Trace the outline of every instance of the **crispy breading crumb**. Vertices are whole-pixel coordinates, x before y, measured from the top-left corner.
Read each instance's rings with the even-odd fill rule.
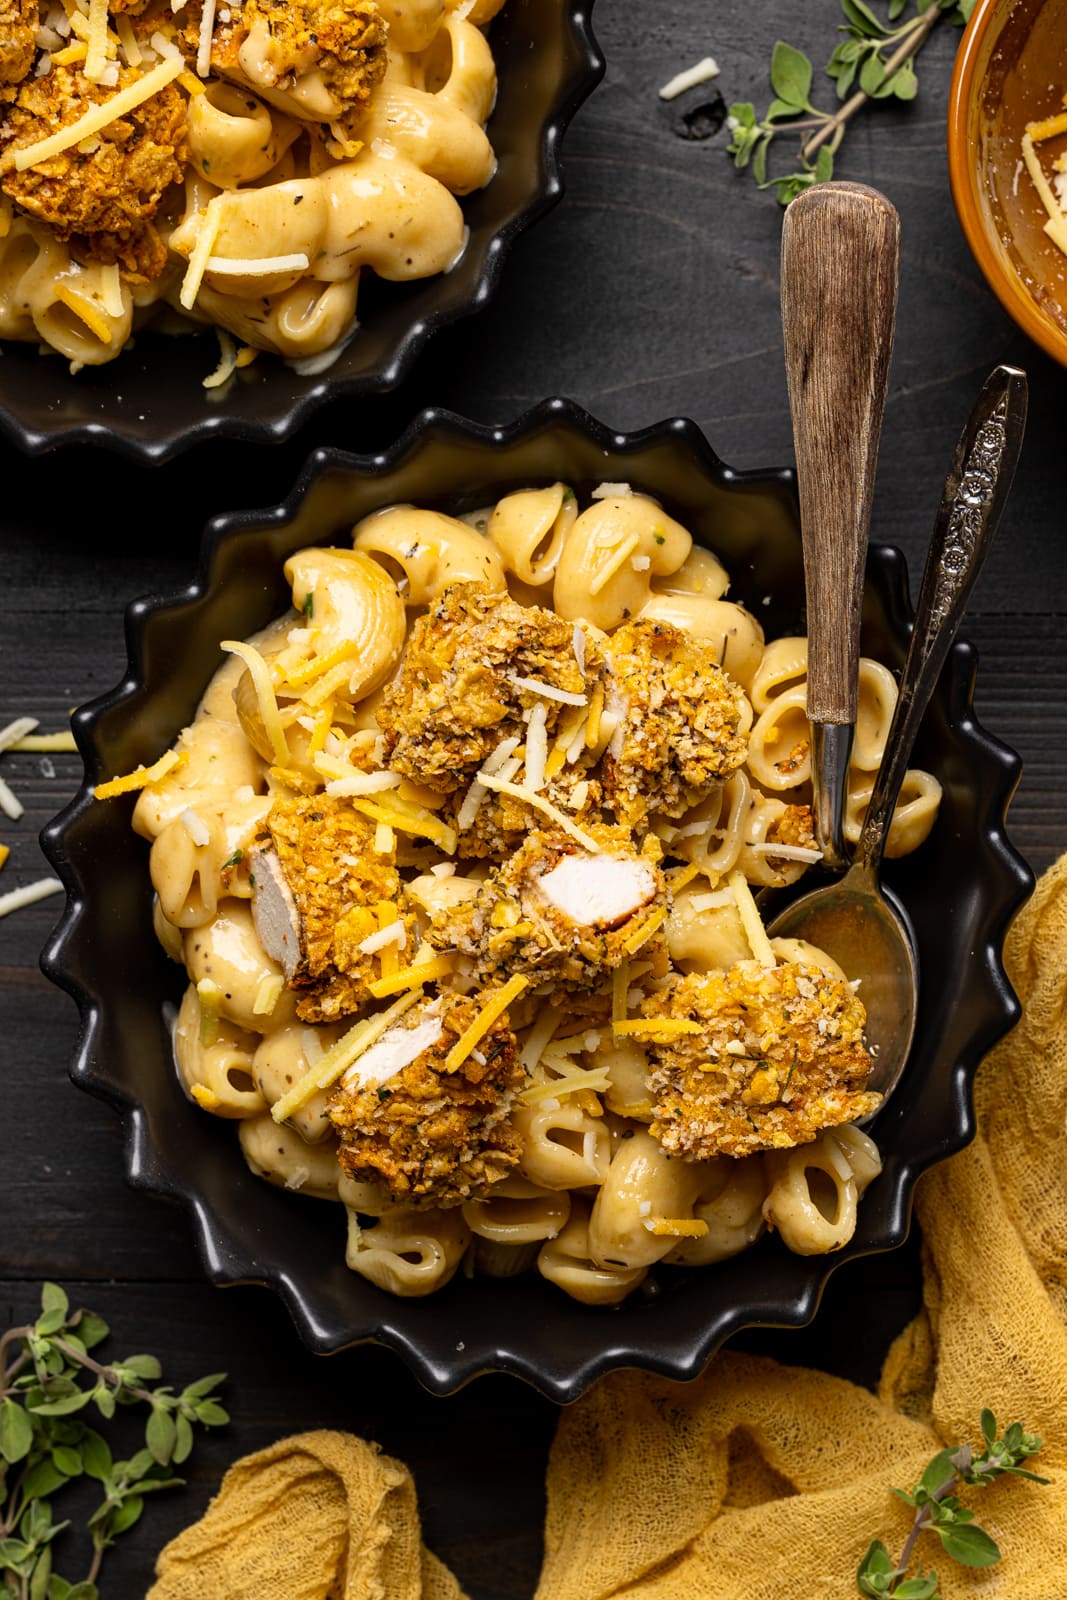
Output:
[[[321,794],[280,799],[273,805],[257,843],[273,846],[300,916],[301,962],[291,985],[302,992],[297,1004],[298,1015],[307,1022],[326,1022],[354,1013],[371,1000],[368,984],[380,976],[380,958],[360,951],[359,944],[379,928],[373,907],[400,899],[400,882],[393,856],[374,852],[375,824],[358,813],[342,799]],[[415,926],[411,912],[401,912],[407,931]]]
[[[604,757],[604,802],[614,807],[617,819],[632,827],[641,826],[650,812],[676,818],[701,801],[744,762],[752,713],[743,692],[719,666],[712,646],[665,622],[639,619],[616,630],[606,647],[612,678],[607,710],[625,712]]]
[[[587,643],[585,675],[578,666],[573,647],[573,625],[539,606],[526,607],[475,584],[457,584],[448,588],[411,630],[400,671],[385,693],[379,715],[390,766],[446,795],[467,787],[484,761],[508,736],[524,741],[528,729],[522,715],[539,703],[545,707],[545,736],[550,749],[563,719],[580,708],[539,695],[515,683],[515,678],[542,682],[566,694],[584,698],[603,661],[595,640]]]
[[[702,1031],[647,1045],[651,1065],[649,1084],[656,1103],[652,1132],[668,1152],[693,1161],[719,1155],[738,1156],[810,1142],[822,1129],[855,1120],[877,1108],[882,1096],[862,1091],[873,1064],[863,1041],[865,1009],[849,986],[815,967],[787,961],[771,968],[747,960],[724,972],[695,973],[676,979],[644,1002],[641,1015],[695,1021]]]
[[[38,0],[0,0],[0,85],[17,85],[25,78],[33,63],[35,51],[35,35],[38,24]]]
[[[347,133],[355,129],[387,67],[386,28],[374,0],[285,0],[245,0],[242,5],[228,7],[229,17],[216,14],[210,60],[212,68],[225,78],[241,82],[268,100],[275,94],[286,94],[289,113],[344,125]],[[195,64],[199,49],[203,0],[190,0],[178,15],[182,30],[179,40],[191,64]],[[305,111],[301,95],[302,87],[309,92]]]
[[[59,239],[69,242],[75,259],[119,265],[128,282],[143,283],[157,279],[166,264],[167,250],[153,222],[165,192],[182,179],[187,158],[185,98],[173,83],[107,126],[84,148],[74,147],[19,173],[9,164],[14,152],[72,124],[88,110],[138,81],[142,73],[125,65],[119,68],[117,84],[111,88],[87,81],[81,65],[53,65],[49,73],[23,83],[0,128],[0,187],[23,211],[51,227]]]
[[[442,1032],[436,1042],[384,1082],[360,1084],[357,1070],[343,1081],[328,1105],[329,1118],[342,1137],[338,1160],[351,1178],[382,1184],[397,1201],[421,1207],[452,1207],[482,1196],[518,1164],[522,1141],[508,1121],[525,1076],[506,1011],[493,1023],[474,1051],[451,1072],[445,1066],[449,1052],[492,995],[490,990],[467,997],[446,993],[409,1011],[400,1026],[409,1031],[439,1017]]]

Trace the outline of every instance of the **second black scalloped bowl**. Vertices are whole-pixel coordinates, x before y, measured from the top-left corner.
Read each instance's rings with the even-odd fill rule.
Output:
[[[802,1325],[813,1317],[828,1275],[841,1260],[898,1246],[907,1233],[912,1187],[921,1171],[962,1147],[973,1134],[972,1077],[981,1056],[1013,1025],[1018,1007],[1000,961],[1004,934],[1033,879],[1005,836],[1004,816],[1019,774],[1019,758],[979,728],[973,713],[974,651],[956,644],[921,735],[915,761],[941,778],[944,799],[934,833],[916,856],[890,865],[887,875],[911,914],[919,941],[922,985],[915,1047],[903,1080],[873,1128],[886,1165],[862,1202],[854,1240],[833,1257],[795,1257],[771,1236],[741,1256],[704,1270],[653,1269],[654,1294],[637,1294],[613,1311],[582,1306],[533,1273],[508,1280],[458,1278],[427,1299],[394,1299],[345,1267],[343,1210],[270,1187],[247,1171],[232,1126],[206,1116],[183,1096],[173,1065],[164,1008],[179,999],[185,976],[163,956],[152,934],[147,845],[128,828],[133,798],[94,803],[91,783],[157,758],[189,720],[220,659],[219,639],[248,636],[288,606],[281,563],[301,545],[345,541],[352,524],[377,506],[406,501],[463,512],[515,488],[563,478],[585,494],[602,480],[626,480],[649,492],[726,562],[734,596],[751,606],[772,637],[804,628],[801,553],[790,473],[733,473],[719,461],[692,422],[674,420],[632,435],[614,435],[566,401],[551,401],[504,430],[488,430],[439,411],[425,412],[394,449],[374,459],[318,451],[283,506],[219,518],[206,531],[200,574],[184,595],[138,601],[127,611],[128,675],[120,687],[77,712],[73,723],[88,771],[80,795],[44,832],[45,848],[68,888],[67,910],[43,957],[44,968],[80,1005],[83,1030],[71,1074],[76,1084],[112,1102],[125,1121],[127,1174],[133,1186],[179,1199],[191,1213],[206,1271],[214,1283],[266,1283],[284,1298],[305,1341],[320,1354],[372,1340],[398,1350],[429,1389],[447,1393],[485,1371],[514,1371],[557,1401],[570,1401],[609,1368],[637,1365],[677,1379],[696,1376],[724,1337],[750,1324]],[[897,550],[878,546],[870,552],[862,649],[899,669],[910,621],[905,562]]]
[[[402,381],[434,331],[484,307],[497,289],[507,253],[518,235],[553,206],[562,194],[561,144],[570,119],[601,78],[605,65],[589,24],[593,0],[510,0],[489,28],[498,75],[498,99],[487,129],[498,159],[491,183],[461,201],[470,236],[460,262],[448,273],[408,283],[387,283],[368,272],[360,288],[359,330],[331,368],[318,376],[302,375],[278,358],[265,356],[237,374],[226,388],[210,392],[201,385],[218,361],[218,346],[211,331],[170,336],[147,330],[113,362],[70,375],[61,357],[41,358],[37,345],[6,342],[0,349],[0,433],[31,454],[74,442],[96,442],[140,461],[164,461],[193,444],[222,436],[252,443],[285,440],[323,404],[340,396],[361,398],[393,389]]]

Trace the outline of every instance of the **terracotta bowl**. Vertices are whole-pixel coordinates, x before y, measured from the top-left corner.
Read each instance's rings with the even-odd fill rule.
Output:
[[[960,46],[951,88],[948,130],[948,158],[953,197],[968,243],[992,290],[1015,322],[1051,356],[1067,366],[1067,258],[1042,232],[1046,213],[1021,162],[1020,140],[1027,122],[1059,112],[1067,85],[1067,0],[979,0]],[[1043,153],[1058,154],[1067,147],[1067,138],[1043,145]]]

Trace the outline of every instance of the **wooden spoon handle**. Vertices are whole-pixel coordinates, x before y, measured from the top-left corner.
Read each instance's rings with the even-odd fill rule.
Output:
[[[809,631],[808,718],[815,724],[853,724],[856,712],[860,609],[868,529],[893,338],[899,263],[899,216],[880,192],[860,184],[829,182],[804,190],[786,210],[782,237],[781,294],[786,365],[796,451]]]

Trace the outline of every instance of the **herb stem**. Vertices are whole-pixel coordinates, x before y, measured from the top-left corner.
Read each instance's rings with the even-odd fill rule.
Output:
[[[31,1464],[27,1462],[23,1467],[7,1498],[8,1512],[0,1523],[0,1537],[5,1538],[10,1535],[17,1524],[25,1508],[24,1504],[20,1503],[20,1494]]]
[[[913,21],[902,42],[884,65],[883,82],[890,80],[900,68],[917,54],[943,13],[936,0],[932,0],[928,9]],[[801,147],[801,156],[808,161],[828,139],[835,139],[832,149],[836,150],[845,127],[854,115],[865,106],[872,97],[867,91],[859,90],[846,101]]]
[[[129,1394],[152,1405],[155,1405],[155,1398],[151,1392],[142,1388],[130,1385],[117,1375],[114,1370],[97,1362],[87,1354],[83,1354],[61,1337],[54,1337],[52,1341],[69,1359],[85,1367],[103,1380],[117,1389],[124,1389]]]
[[[0,1386],[0,1399],[7,1393],[10,1380],[27,1358],[25,1352],[19,1356],[10,1369],[5,1370],[4,1363],[9,1346],[30,1336],[33,1330],[29,1325],[9,1328],[0,1339]]]
[[[915,1546],[922,1531],[933,1520],[928,1506],[922,1506],[916,1513],[898,1564],[898,1569],[906,1570]],[[959,1474],[954,1473],[930,1498],[934,1501],[939,1501],[951,1494],[960,1482]],[[894,1587],[890,1592],[890,1600],[897,1584],[894,1579]]]

